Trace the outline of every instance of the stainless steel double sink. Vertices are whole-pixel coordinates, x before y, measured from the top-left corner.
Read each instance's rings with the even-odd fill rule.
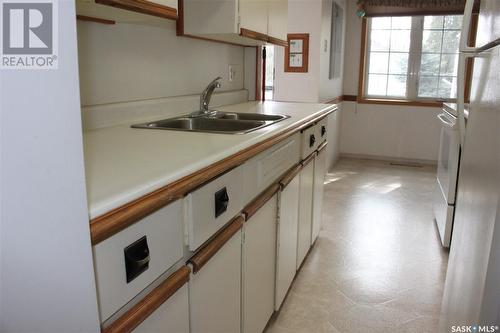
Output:
[[[237,113],[213,111],[210,114],[193,116],[189,115],[155,121],[132,125],[133,128],[173,130],[182,131],[204,132],[211,133],[236,134],[244,134],[273,124],[290,117],[286,115],[272,115],[256,113]]]

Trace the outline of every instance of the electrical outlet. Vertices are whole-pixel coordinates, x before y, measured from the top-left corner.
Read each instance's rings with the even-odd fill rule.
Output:
[[[228,66],[229,72],[229,82],[232,82],[239,79],[239,77],[241,74],[241,65],[233,64]]]

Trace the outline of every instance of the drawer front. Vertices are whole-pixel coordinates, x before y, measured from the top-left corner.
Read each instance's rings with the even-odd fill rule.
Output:
[[[94,262],[101,320],[104,321],[139,293],[169,268],[183,257],[183,242],[182,201],[179,200],[161,209],[93,247]]]
[[[302,131],[301,136],[302,136],[301,141],[302,141],[301,146],[301,155],[302,159],[306,158],[317,149],[319,141],[317,137],[316,128],[316,126],[312,126]]]
[[[237,167],[214,180],[186,196],[185,201],[186,217],[188,233],[189,248],[192,252],[205,242],[243,209],[243,167]]]
[[[188,286],[187,284],[182,287],[153,313],[135,329],[134,328],[133,333],[169,332],[182,333],[189,333],[189,316],[188,293]]]
[[[324,117],[315,127],[316,127],[316,133],[315,135],[318,142],[318,146],[327,140],[328,130],[328,117]]]
[[[244,164],[244,204],[247,204],[259,194],[263,191],[294,165],[300,161],[300,133],[296,133],[291,137],[261,153]]]

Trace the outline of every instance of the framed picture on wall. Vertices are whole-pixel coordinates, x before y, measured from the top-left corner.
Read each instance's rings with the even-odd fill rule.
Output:
[[[285,72],[291,72],[306,73],[308,72],[308,68],[309,38],[309,34],[288,34],[287,38],[288,42],[288,45],[285,49]]]

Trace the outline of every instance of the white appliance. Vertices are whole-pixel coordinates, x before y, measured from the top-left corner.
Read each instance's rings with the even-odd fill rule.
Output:
[[[440,332],[452,332],[462,325],[472,332],[498,332],[500,320],[500,119],[500,0],[482,0],[478,25],[477,42],[478,48],[469,47],[464,38],[461,42],[461,66],[463,71],[465,58],[474,57],[474,66],[469,114],[466,132],[463,104],[463,94],[458,94],[459,113],[458,120],[463,140],[456,203],[453,237],[450,252],[440,320]],[[467,0],[462,35],[468,35],[473,4],[474,0]],[[465,73],[458,73],[463,79]],[[463,81],[459,84],[463,87]]]
[[[436,197],[433,204],[434,215],[443,247],[449,247],[450,245],[455,207],[456,188],[460,161],[460,134],[457,117],[450,112],[451,107],[444,107],[442,113],[437,116],[441,125],[441,130],[437,174],[436,190],[435,193]]]

